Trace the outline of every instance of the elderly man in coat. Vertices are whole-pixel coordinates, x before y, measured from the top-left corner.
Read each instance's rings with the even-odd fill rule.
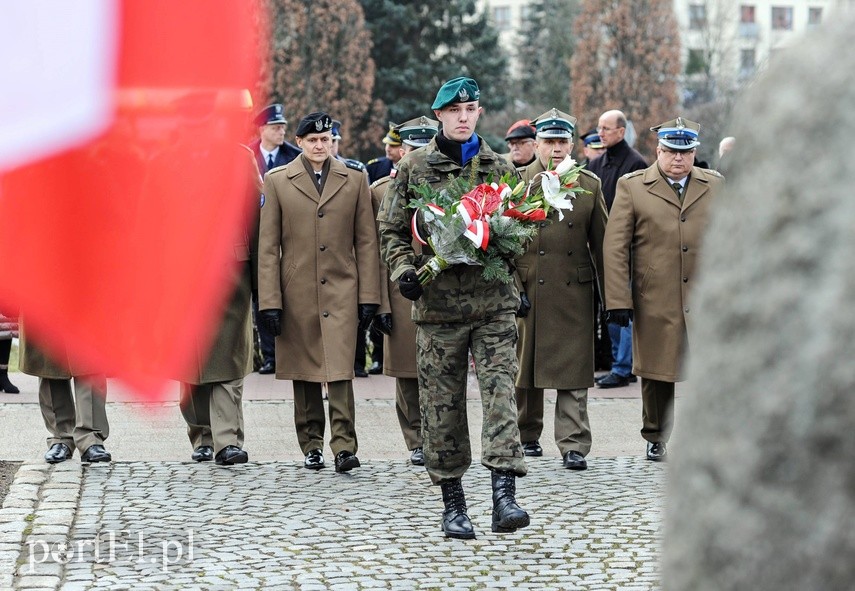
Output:
[[[214,460],[222,466],[248,462],[248,453],[243,450],[244,432],[242,405],[243,380],[252,370],[252,355],[251,294],[255,287],[255,269],[257,265],[257,230],[259,197],[261,189],[261,176],[251,150],[245,146],[238,146],[238,153],[245,170],[246,183],[243,193],[249,211],[245,225],[234,246],[235,260],[229,261],[232,287],[230,298],[220,313],[220,325],[213,343],[203,342],[196,343],[193,365],[182,378],[180,386],[180,409],[188,427],[188,436],[194,449],[190,459],[200,462]]]
[[[329,389],[330,446],[334,454],[336,472],[345,472],[359,466],[352,381],[358,319],[363,329],[368,327],[380,303],[379,250],[368,182],[365,173],[330,156],[332,120],[326,113],[318,112],[305,116],[296,130],[297,143],[304,153],[287,165],[268,172],[264,180],[259,241],[259,299],[261,316],[276,336],[276,379],[293,379],[296,431],[307,469],[324,468],[323,448],[325,423],[321,386],[326,381]]]
[[[576,470],[587,469],[585,457],[590,452],[592,439],[587,409],[587,390],[594,385],[594,331],[596,316],[596,280],[603,275],[603,244],[607,215],[599,178],[584,169],[578,179],[579,185],[588,192],[575,195],[572,211],[561,211],[563,219],[559,220],[558,211],[553,210],[539,232],[516,262],[523,303],[518,314],[519,340],[517,346],[520,368],[516,380],[516,393],[521,437],[526,455],[539,456],[543,453],[538,440],[543,429],[544,388],[557,389],[554,436],[566,468]],[[553,109],[535,119],[537,159],[523,171],[523,180],[537,182],[551,161],[554,167],[570,154],[576,121],[571,115]]]
[[[650,129],[658,135],[657,162],[646,169],[629,173],[619,179],[605,237],[605,278],[606,304],[610,320],[624,327],[633,319],[633,372],[642,378],[643,424],[641,435],[647,442],[647,458],[654,461],[664,461],[673,424],[674,383],[682,379],[682,361],[688,347],[687,330],[692,310],[689,296],[710,207],[723,184],[723,178],[715,171],[693,166],[700,125],[679,117]]]

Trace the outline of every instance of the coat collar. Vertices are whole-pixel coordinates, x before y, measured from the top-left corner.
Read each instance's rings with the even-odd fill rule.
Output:
[[[316,185],[316,181],[313,174],[308,171],[302,157],[299,157],[286,166],[286,173],[293,186],[307,197],[320,204],[324,203],[333,197],[345,184],[348,176],[347,167],[336,159],[330,157],[324,166],[326,177],[319,193]]]
[[[644,171],[643,182],[647,188],[648,192],[665,200],[684,210],[689,208],[692,204],[705,195],[709,191],[708,180],[702,170],[697,167],[693,167],[686,182],[684,189],[685,193],[682,205],[667,180],[658,167],[658,163],[654,163]]]

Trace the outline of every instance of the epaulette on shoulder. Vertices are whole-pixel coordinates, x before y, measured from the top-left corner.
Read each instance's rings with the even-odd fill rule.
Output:
[[[366,164],[367,165],[372,165],[377,163],[381,160],[380,159],[379,157],[369,160]]]
[[[381,177],[381,178],[374,181],[370,186],[371,189],[378,187],[390,181],[392,177],[388,176],[384,176],[386,177]]]
[[[265,173],[263,174],[267,175],[271,174],[276,173],[286,168],[287,164],[283,165],[281,165],[273,168],[269,170]]]
[[[365,165],[361,162],[353,159],[345,158],[343,163],[349,168],[359,171],[365,171]]]
[[[600,181],[600,178],[594,173],[588,170],[583,168],[580,172],[582,174],[598,181]]]
[[[724,175],[722,175],[719,171],[712,169],[704,169],[706,173],[716,177],[724,179]]]
[[[631,178],[635,176],[637,176],[643,173],[645,169],[642,169],[634,171],[625,174],[620,178]]]

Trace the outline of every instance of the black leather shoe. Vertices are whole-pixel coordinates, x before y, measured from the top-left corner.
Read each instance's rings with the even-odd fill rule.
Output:
[[[364,368],[355,368],[354,371],[356,377],[359,377],[364,378],[368,377],[368,373],[366,372]]]
[[[196,448],[191,455],[191,459],[197,462],[212,461],[214,458],[214,452],[213,447],[205,445]]]
[[[647,459],[654,461],[665,461],[667,456],[667,451],[665,443],[658,443],[647,442]]]
[[[609,388],[615,388],[627,386],[629,382],[628,377],[620,376],[611,372],[596,383],[597,387],[606,389]]]
[[[98,462],[110,462],[112,458],[109,452],[107,452],[103,446],[99,444],[96,444],[89,446],[81,456],[81,462],[95,463]]]
[[[572,450],[563,455],[563,464],[565,468],[572,470],[587,470],[587,463],[584,457],[579,451]]]
[[[382,374],[383,370],[383,366],[381,363],[374,361],[368,370],[368,373],[372,375],[378,375]]]
[[[357,457],[352,453],[348,451],[340,451],[335,458],[335,471],[341,473],[347,472],[361,465]]]
[[[275,374],[275,363],[270,360],[264,362],[257,372],[260,374]]]
[[[72,458],[73,452],[68,446],[62,443],[54,443],[44,455],[46,462],[51,464],[60,463]]]
[[[248,462],[248,456],[247,452],[236,446],[230,445],[224,448],[217,453],[215,459],[215,463],[219,465],[227,465],[242,464]]]
[[[543,455],[543,451],[541,446],[538,440],[533,440],[535,441],[522,442],[522,446],[523,450],[525,456],[535,457],[539,457]]]
[[[418,447],[412,450],[410,458],[410,462],[414,465],[419,466],[424,466],[425,462],[423,449],[422,447]]]
[[[638,377],[634,374],[630,373],[628,377],[628,382],[631,383],[635,383],[638,381]]]
[[[322,451],[321,449],[313,449],[306,454],[304,462],[304,467],[308,469],[318,470],[325,467],[325,463]]]

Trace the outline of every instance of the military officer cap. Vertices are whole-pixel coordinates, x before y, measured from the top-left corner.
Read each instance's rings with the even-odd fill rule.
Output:
[[[585,147],[589,147],[593,149],[601,149],[605,148],[599,135],[596,130],[591,130],[582,137],[582,139]]]
[[[508,130],[504,139],[506,142],[515,139],[536,139],[536,130],[529,119],[522,119],[512,124]]]
[[[699,124],[677,116],[677,118],[650,128],[650,130],[656,132],[659,140],[659,145],[675,151],[688,151],[693,149],[700,145],[698,138],[700,128]]]
[[[332,119],[332,127],[331,131],[333,140],[341,140],[342,138],[340,131],[342,125],[341,121],[336,120]]]
[[[409,120],[399,125],[397,129],[402,142],[410,146],[418,148],[428,144],[433,137],[437,134],[439,122],[424,116]]]
[[[438,92],[432,105],[431,109],[438,110],[455,103],[466,103],[480,100],[480,90],[477,83],[474,79],[466,77],[458,77],[444,83]]]
[[[390,121],[389,124],[389,129],[386,135],[382,141],[385,144],[392,146],[401,146],[401,138],[398,132],[398,126],[394,123]]]
[[[287,121],[284,116],[284,105],[276,103],[266,107],[257,114],[254,120],[255,124],[258,126],[277,124],[287,124]]]
[[[552,139],[572,139],[577,119],[573,116],[553,108],[549,111],[537,117],[532,123],[535,125],[537,138]]]
[[[314,112],[305,116],[300,122],[294,134],[298,137],[303,137],[312,133],[320,133],[332,131],[332,120],[328,114],[324,112]]]

